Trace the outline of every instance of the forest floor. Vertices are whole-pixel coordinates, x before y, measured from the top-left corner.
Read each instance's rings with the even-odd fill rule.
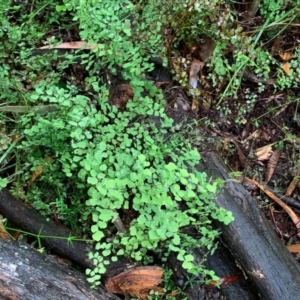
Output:
[[[258,202],[263,212],[272,224],[276,232],[296,258],[300,260],[299,226],[300,222],[300,96],[300,5],[287,3],[279,9],[267,7],[264,1],[249,1],[261,5],[255,9],[248,3],[240,4],[222,5],[222,16],[215,17],[214,21],[224,22],[224,28],[215,37],[212,29],[195,34],[189,20],[188,9],[177,16],[175,25],[170,22],[163,24],[164,55],[160,57],[153,56],[154,70],[141,75],[159,89],[165,97],[166,112],[174,116],[181,110],[188,111],[206,137],[206,143],[211,141],[231,171],[231,176],[241,183]],[[73,193],[72,180],[68,181],[61,174],[70,170],[49,167],[53,161],[59,160],[55,155],[61,151],[59,147],[48,151],[41,138],[41,145],[25,144],[18,149],[19,143],[30,140],[33,133],[25,133],[35,122],[30,107],[40,104],[38,114],[44,116],[56,109],[52,104],[52,91],[45,91],[50,101],[41,101],[34,93],[39,91],[41,81],[46,86],[52,84],[59,90],[70,88],[70,95],[91,96],[91,102],[97,108],[96,93],[107,93],[108,102],[123,111],[136,92],[132,79],[123,76],[127,60],[116,66],[109,60],[102,65],[103,56],[95,52],[96,45],[84,40],[79,21],[70,18],[71,12],[58,2],[50,5],[47,1],[37,1],[37,3],[8,5],[9,9],[5,9],[2,18],[1,45],[0,89],[0,188],[6,186],[23,200],[57,222],[77,229],[83,226],[83,220],[76,224],[81,206],[76,201],[68,204],[53,199],[67,198],[64,193]],[[191,38],[182,39],[179,28],[186,28],[191,31]],[[83,234],[88,234],[91,223],[87,212]],[[136,216],[134,212],[125,214],[125,226]],[[81,185],[77,193],[80,198],[88,192]],[[94,83],[100,78],[104,91]],[[24,150],[29,146],[36,151],[29,154]],[[61,8],[63,14],[60,20],[57,14]],[[198,1],[187,1],[191,7]],[[232,36],[239,35],[236,42]],[[117,48],[115,57],[120,55]],[[35,160],[39,151],[39,160]],[[209,18],[204,14],[207,23]],[[130,59],[134,61],[134,53]],[[62,172],[55,177],[56,172]]]

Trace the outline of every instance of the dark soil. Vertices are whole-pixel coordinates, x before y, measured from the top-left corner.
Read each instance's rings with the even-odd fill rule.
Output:
[[[213,87],[207,84],[208,69],[205,65],[201,71],[200,79],[202,92],[206,97],[195,104],[186,87],[178,87],[178,83],[172,80],[171,70],[161,66],[160,61],[154,60],[156,64],[154,72],[148,75],[150,80],[165,91],[167,103],[167,112],[179,123],[182,117],[190,116],[191,120],[197,119],[203,135],[207,137],[214,137],[215,144],[229,168],[234,172],[239,172],[237,179],[241,181],[254,198],[258,200],[264,213],[273,225],[274,229],[280,238],[287,244],[296,244],[300,242],[295,225],[285,211],[256,186],[247,184],[247,177],[264,183],[270,158],[262,160],[256,154],[256,150],[264,146],[274,144],[271,148],[272,152],[279,148],[280,155],[273,174],[266,184],[277,194],[285,195],[291,182],[296,183],[289,197],[296,201],[300,201],[300,185],[299,181],[300,169],[300,122],[299,101],[289,102],[290,98],[300,94],[300,87],[295,87],[283,92],[277,92],[273,84],[276,79],[276,73],[270,75],[270,81],[263,92],[259,92],[259,83],[245,72],[238,94],[237,98],[224,99],[220,106],[227,108],[231,113],[227,115],[216,104],[214,99],[217,95]],[[299,47],[300,35],[299,27],[288,26],[275,40],[270,41],[267,35],[263,35],[261,41],[270,52],[281,63],[279,53]],[[84,80],[87,75],[83,65],[78,61],[64,70],[64,81],[73,83],[85,90]],[[183,57],[191,62],[196,59],[208,60],[209,54],[204,54],[204,50],[209,53],[211,49],[200,49],[191,51],[186,45],[180,44],[178,59]],[[99,76],[110,79],[112,95],[122,84],[124,88],[127,83],[122,80],[121,72],[114,77],[109,70],[99,70]],[[77,29],[63,31],[53,28],[53,32],[48,32],[47,36],[55,36],[65,42],[79,40]],[[245,15],[241,14],[239,20],[243,26],[245,32],[249,32],[256,27],[262,25],[263,21],[259,16],[249,21]],[[258,96],[249,110],[246,101],[246,93],[250,91]],[[241,108],[246,108],[243,122],[237,122],[237,117]],[[44,50],[33,53],[33,55],[42,55],[49,54],[53,50]],[[53,70],[57,69],[61,60],[53,61]],[[300,207],[292,209],[300,217]],[[59,56],[71,50],[59,50]],[[236,10],[245,11],[245,7],[236,7]],[[131,91],[127,89],[126,93],[130,95]],[[39,16],[42,20],[44,16]]]

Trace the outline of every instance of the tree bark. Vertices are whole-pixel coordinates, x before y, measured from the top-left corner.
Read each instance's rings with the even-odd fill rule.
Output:
[[[228,175],[228,171],[220,158],[216,152],[211,151],[203,154],[204,165],[198,164],[198,170],[207,173],[208,177],[221,178],[226,181],[225,187],[220,191],[215,200],[215,204],[232,212],[235,219],[231,224],[227,225],[220,223],[217,224],[222,231],[222,236],[226,245],[230,250],[236,261],[255,286],[263,299],[277,300],[290,299],[298,299],[300,294],[300,269],[299,265],[275,233],[270,224],[260,211],[257,203],[241,185],[233,181]]]
[[[213,255],[207,257],[207,260],[203,262],[203,253],[198,250],[193,250],[194,262],[204,264],[207,269],[215,271],[216,275],[220,277],[221,281],[223,280],[223,284],[218,289],[213,282],[211,286],[206,286],[203,282],[203,278],[201,278],[201,274],[193,281],[189,284],[187,284],[189,279],[194,278],[185,271],[181,266],[181,262],[177,260],[175,254],[170,255],[169,266],[173,268],[173,273],[178,284],[185,287],[184,290],[188,300],[210,300],[214,299],[238,300],[240,299],[245,300],[258,300],[260,297],[254,289],[250,280],[245,278],[242,271],[238,267],[235,262],[235,260],[226,248],[221,244],[219,244],[218,248]]]
[[[0,299],[15,300],[41,300],[66,299],[84,300],[88,299],[101,300],[114,300],[121,299],[116,296],[107,292],[100,288],[96,290],[92,290],[86,280],[84,275],[66,265],[59,264],[53,260],[49,260],[49,256],[43,255],[27,244],[14,241],[0,239]]]
[[[225,186],[215,199],[215,203],[233,213],[235,220],[227,226],[221,223],[216,224],[222,231],[222,240],[235,258],[236,262],[251,281],[262,298],[275,300],[292,299],[297,299],[300,292],[300,267],[275,233],[270,224],[261,213],[257,203],[244,188],[229,177],[228,171],[216,152],[210,151],[202,154],[203,160],[197,167],[197,171],[206,172],[211,178],[223,178],[226,182]],[[1,190],[0,195],[0,212],[11,221],[24,230],[34,233],[49,236],[62,236],[67,237],[71,234],[70,231],[51,222],[47,222],[38,214],[14,197],[6,190]],[[93,267],[92,262],[87,259],[86,255],[89,250],[84,242],[74,241],[71,245],[64,239],[47,238],[42,241],[61,255],[68,257],[84,267],[89,268]],[[114,264],[109,265],[106,277],[111,277],[123,271],[127,261],[120,259],[116,268]],[[194,290],[189,299],[195,299],[198,290]],[[239,299],[253,299],[251,292],[249,297],[243,296]],[[217,273],[221,266],[216,263],[216,273],[220,276],[224,276]],[[226,295],[227,299],[235,300],[236,296]],[[173,270],[178,271],[178,266],[174,261]],[[188,277],[183,271],[183,276]],[[0,259],[2,259],[2,251]],[[229,276],[233,273],[225,275]]]
[[[62,256],[70,258],[84,268],[90,268],[94,266],[87,256],[88,250],[86,242],[78,241],[67,242],[69,237],[73,236],[79,239],[77,235],[65,227],[56,225],[53,221],[46,221],[46,219],[33,209],[27,206],[22,202],[11,194],[7,189],[3,189],[0,193],[0,213],[19,228],[28,232],[46,237],[41,239],[43,244],[49,247]],[[61,237],[59,238],[50,238],[52,237]]]
[[[46,221],[46,218],[42,216],[37,212],[27,206],[22,202],[11,194],[7,189],[3,189],[0,193],[0,213],[16,226],[21,229],[37,235],[45,236],[45,238],[41,238],[42,244],[53,250],[58,254],[75,262],[80,266],[86,269],[87,268],[93,269],[95,267],[92,261],[88,259],[88,253],[94,250],[92,247],[84,241],[80,241],[74,240],[70,242],[68,238],[72,236],[81,239],[76,234],[63,226],[59,226],[52,221]],[[106,266],[107,272],[103,278],[104,280],[112,276],[114,276],[123,271],[127,264],[129,264],[129,260],[120,256],[118,262],[111,262],[111,264]]]

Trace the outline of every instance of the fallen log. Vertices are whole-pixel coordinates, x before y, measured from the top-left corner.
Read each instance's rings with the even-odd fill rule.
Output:
[[[229,177],[228,171],[218,156],[215,152],[207,152],[203,154],[204,163],[198,165],[198,170],[202,172],[204,171],[210,176],[214,178],[221,178],[225,180],[226,184],[222,191],[217,196],[215,201],[217,205],[233,212],[235,219],[236,220],[227,226],[221,223],[217,225],[223,230],[222,238],[225,244],[233,255],[237,263],[255,286],[260,295],[265,299],[296,299],[300,293],[300,267],[279,239],[268,222],[259,210],[258,205],[244,188]],[[23,204],[4,189],[0,193],[0,210],[3,215],[24,230],[34,233],[49,236],[69,237],[72,233],[62,227],[54,226],[51,222],[47,222],[38,214]],[[86,268],[92,268],[92,264],[87,258],[86,254],[88,250],[84,242],[73,241],[70,245],[67,240],[61,239],[46,238],[42,241],[58,253],[75,261],[82,266]],[[115,275],[124,270],[125,263],[118,261],[120,265],[119,269],[112,265],[108,266],[108,270],[113,270]],[[105,277],[111,277],[108,272]]]
[[[38,214],[35,210],[28,207],[22,202],[12,195],[7,190],[3,190],[0,194],[0,212],[18,227],[29,232],[37,234],[53,236],[59,236],[60,239],[50,238],[43,238],[41,242],[57,253],[74,261],[81,266],[85,268],[89,268],[93,267],[92,262],[88,260],[86,254],[88,250],[85,242],[76,241],[76,240],[71,243],[67,243],[67,238],[74,234],[68,229],[58,225],[51,221],[46,222],[45,218]],[[105,277],[108,278],[113,276],[123,271],[126,267],[126,262],[122,259],[116,267],[116,261],[113,266],[108,266],[108,271]],[[203,289],[203,285],[200,290],[196,284],[187,291],[187,295],[190,295],[189,299],[193,299],[194,295],[201,292],[202,295],[207,290]],[[173,269],[179,270],[181,267],[181,263],[175,259],[172,263]],[[236,290],[241,290],[240,286],[236,286]],[[227,294],[227,299],[237,299],[235,298],[230,298]],[[178,271],[175,275],[180,276]],[[226,265],[228,262],[222,261]],[[66,239],[61,239],[63,236]],[[245,296],[244,299],[248,299]]]
[[[200,274],[195,278],[187,273],[182,267],[180,261],[178,261],[175,254],[170,255],[169,261],[169,265],[173,270],[173,274],[178,285],[183,288],[186,295],[189,300],[205,300],[218,299],[235,300],[239,299],[246,300],[257,300],[260,298],[253,288],[250,280],[245,278],[241,270],[236,264],[234,259],[227,249],[221,244],[219,244],[218,248],[213,255],[208,256],[206,261],[203,261],[205,251],[194,250],[193,253],[195,263],[204,265],[208,270],[214,270],[216,275],[220,278],[220,287],[217,287],[217,282],[213,282],[207,286],[205,285],[203,276]]]
[[[22,202],[11,194],[7,189],[2,189],[0,192],[0,213],[16,226],[22,230],[38,235],[43,236],[43,238],[41,238],[42,244],[53,250],[58,254],[75,262],[80,266],[86,269],[87,268],[93,269],[94,267],[93,262],[88,257],[88,253],[92,251],[92,247],[84,241],[80,241],[78,236],[67,228],[59,226],[52,221],[48,221],[35,210],[27,206]],[[129,262],[130,261],[120,256],[118,262],[111,262],[111,264],[106,266],[107,272],[103,278],[106,279],[123,271]],[[70,237],[74,237],[76,239],[70,239]]]
[[[22,202],[11,194],[7,189],[2,189],[0,192],[0,213],[19,228],[34,234],[44,236],[42,239],[43,244],[49,247],[62,256],[70,258],[84,268],[90,268],[93,266],[91,261],[87,258],[87,247],[85,242],[79,241],[73,239],[68,241],[72,237],[79,239],[79,237],[68,229],[62,226],[58,226],[54,222],[45,220],[47,219],[33,209],[27,206]],[[60,237],[58,238],[52,238],[54,237]]]
[[[0,212],[13,223],[18,227],[31,233],[47,236],[42,239],[42,243],[60,255],[74,261],[84,268],[93,268],[93,264],[87,257],[88,247],[86,243],[82,241],[73,240],[71,244],[67,239],[71,236],[77,236],[68,229],[58,225],[51,221],[46,221],[45,217],[39,215],[34,209],[30,208],[11,194],[8,190],[4,189],[0,193]],[[103,277],[104,281],[122,272],[130,262],[121,256],[118,261],[114,262],[107,266],[107,272]],[[230,264],[230,259],[225,261],[224,257],[226,249],[222,249],[223,255],[222,264],[226,270],[225,273],[220,273],[220,260],[216,254],[208,259],[213,263],[215,260],[218,268],[213,268],[219,276],[234,274],[240,271],[236,268],[232,270],[232,261]],[[221,288],[221,294],[224,290],[227,299],[235,300],[237,295],[244,295],[239,299],[255,299],[250,296],[246,296],[248,292],[240,292],[245,290],[240,282],[230,287]],[[212,294],[217,295],[220,291],[208,291],[197,285],[193,285],[187,292],[189,299],[195,299],[195,294],[202,295],[207,294],[208,296]],[[181,263],[174,258],[170,266],[176,271],[175,276],[179,277],[181,276],[186,277],[188,276],[181,267]],[[0,252],[0,261],[3,252]],[[61,237],[58,239],[49,237]],[[198,262],[202,258],[198,256]],[[208,268],[212,267],[208,265]],[[225,292],[229,290],[231,292]]]
[[[205,264],[206,268],[211,270],[215,270],[216,274],[220,279],[220,290],[227,300],[243,299],[244,300],[258,300],[259,298],[257,291],[253,288],[253,284],[249,278],[246,278],[240,269],[235,262],[234,258],[230,253],[226,247],[221,243],[220,243],[214,255],[208,256]],[[197,250],[196,255],[200,255],[198,252]]]
[[[233,213],[235,220],[229,225],[218,223],[219,228],[222,230],[222,239],[247,277],[249,277],[252,282],[263,299],[277,300],[290,299],[298,299],[300,294],[300,269],[299,265],[275,233],[270,224],[262,214],[259,209],[258,204],[242,186],[230,178],[228,171],[224,164],[216,152],[211,151],[202,154],[204,164],[199,164],[197,169],[202,172],[206,172],[211,178],[220,178],[224,179],[226,183],[224,188],[219,192],[215,200],[216,204]]]
[[[43,255],[27,244],[9,240],[0,239],[0,299],[19,300],[43,300],[64,299],[85,300],[83,299],[106,300],[116,300],[121,299],[116,296],[100,288],[92,290],[86,280],[84,275],[66,265],[62,265],[53,260],[49,260],[49,256]]]

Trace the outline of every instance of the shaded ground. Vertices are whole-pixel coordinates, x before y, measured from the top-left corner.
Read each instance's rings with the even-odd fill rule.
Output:
[[[240,172],[239,179],[254,197],[258,199],[262,209],[267,217],[272,223],[276,232],[287,244],[299,243],[296,226],[291,220],[286,212],[257,187],[247,183],[247,178],[253,178],[265,184],[276,194],[289,196],[291,201],[300,201],[299,191],[300,187],[299,181],[300,167],[299,163],[300,127],[299,99],[297,96],[300,88],[298,84],[281,92],[276,87],[276,73],[271,71],[270,78],[263,82],[257,77],[251,69],[246,68],[243,74],[241,84],[236,97],[227,97],[218,106],[213,100],[216,95],[215,89],[207,84],[206,79],[210,72],[209,67],[205,66],[200,71],[199,80],[201,93],[197,100],[198,106],[194,108],[202,125],[206,130],[208,135],[219,137],[218,149],[227,164],[233,172]],[[262,42],[271,55],[278,59],[278,63],[284,68],[292,56],[288,56],[299,47],[300,34],[297,24],[289,26],[273,39],[269,38],[268,33],[262,35]],[[195,43],[193,47],[183,47],[181,52],[186,60],[190,60],[192,68],[194,62],[199,59],[204,61],[210,51],[206,46],[213,47],[204,37],[201,42]],[[260,17],[248,19],[243,15],[244,7],[239,7],[240,21],[245,32],[250,32],[259,26],[263,26],[264,20]],[[294,212],[299,215],[299,204],[292,204]],[[258,97],[253,101],[248,97],[252,93]],[[277,158],[272,157],[275,150]],[[259,152],[262,147],[268,147],[263,150]],[[264,91],[260,90],[263,83]],[[230,49],[227,55],[231,56]],[[244,111],[241,119],[241,111]]]
[[[154,81],[157,86],[161,86],[166,93],[167,109],[180,120],[180,110],[189,110],[191,117],[199,120],[199,125],[205,133],[206,138],[213,137],[216,146],[227,164],[253,196],[258,199],[265,214],[272,223],[279,237],[288,244],[295,244],[299,243],[297,228],[285,211],[256,186],[247,182],[247,178],[254,179],[260,182],[266,182],[276,195],[287,195],[293,199],[300,202],[300,187],[299,183],[300,167],[300,118],[299,107],[300,101],[297,97],[300,87],[295,86],[284,91],[279,91],[275,88],[277,75],[274,68],[269,74],[270,78],[263,81],[250,69],[246,68],[240,75],[242,80],[236,97],[230,96],[225,98],[218,104],[213,100],[219,97],[221,87],[225,89],[226,83],[216,89],[208,79],[211,70],[208,63],[215,47],[207,36],[201,36],[193,45],[181,43],[178,47],[178,52],[170,57],[170,69],[162,68],[158,60],[154,73],[148,75],[150,80]],[[262,34],[261,41],[265,48],[281,63],[287,62],[280,54],[284,53],[293,53],[299,46],[300,36],[299,27],[290,25],[274,39],[270,39],[267,33]],[[99,70],[99,76],[108,78],[111,92],[110,97],[111,102],[122,109],[125,102],[132,96],[132,92],[126,82],[122,81],[122,76],[112,76],[109,70]],[[61,79],[62,82],[70,82],[84,90],[85,84],[84,80],[87,74],[79,60],[64,70],[64,75]],[[242,25],[245,35],[265,23],[260,16],[251,19],[245,14],[246,7],[235,7],[239,13],[238,22]],[[55,36],[65,42],[69,42],[79,40],[79,35],[76,29],[62,30],[55,28],[43,38]],[[170,73],[172,67],[185,73],[190,85],[193,75],[197,83],[194,89],[190,90],[190,86],[182,85],[178,79],[172,80]],[[20,77],[20,81],[27,91],[32,90],[34,82],[28,82]],[[52,65],[53,71],[57,70],[62,62],[61,58],[54,57]],[[53,57],[53,51],[44,51],[34,50],[33,55],[48,55]],[[227,54],[228,61],[232,60],[234,50],[229,47]],[[59,55],[73,51],[63,49],[58,51]],[[24,71],[16,62],[15,67],[20,72]],[[299,208],[292,208],[299,217],[300,212]],[[277,156],[272,162],[270,157],[275,152]],[[262,152],[256,151],[265,146],[269,146]],[[253,94],[258,95],[255,99],[248,96]],[[6,173],[11,176],[11,170],[7,169]],[[196,68],[195,73],[191,72],[192,67]],[[126,221],[130,222],[130,212]],[[197,90],[198,94],[192,95]],[[260,89],[263,83],[264,89]]]

